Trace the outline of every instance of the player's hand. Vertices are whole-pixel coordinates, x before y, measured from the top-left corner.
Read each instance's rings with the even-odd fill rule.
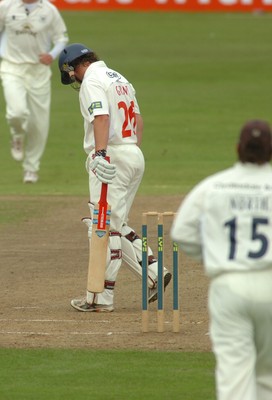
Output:
[[[45,64],[43,65],[48,65],[48,66],[52,64],[53,60],[53,58],[50,54],[46,53],[44,53],[39,55],[39,59],[40,63]]]
[[[113,179],[116,175],[116,167],[114,164],[110,164],[103,156],[95,156],[93,160],[91,162],[89,166],[92,171],[94,172],[97,177],[102,183],[111,184]]]

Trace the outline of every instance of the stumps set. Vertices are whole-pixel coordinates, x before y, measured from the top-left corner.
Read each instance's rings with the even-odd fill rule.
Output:
[[[165,325],[164,310],[164,255],[165,251],[164,246],[165,242],[164,237],[165,218],[170,218],[173,220],[175,214],[172,212],[158,212],[152,211],[150,212],[146,212],[142,214],[142,332],[149,332],[149,321],[148,298],[148,227],[149,223],[152,218],[157,220],[157,240],[158,262],[158,281],[157,285],[158,289],[157,312],[157,328],[158,332],[164,332]],[[172,276],[173,298],[172,307],[173,317],[172,332],[179,332],[179,286],[178,247],[175,242],[171,242],[172,250],[171,248],[172,258]]]

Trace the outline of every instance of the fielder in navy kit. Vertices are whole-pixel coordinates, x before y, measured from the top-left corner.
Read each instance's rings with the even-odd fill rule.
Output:
[[[270,164],[272,149],[272,142],[271,128],[267,122],[258,120],[248,121],[242,128],[237,147],[239,161],[232,167],[205,179],[192,190],[181,204],[171,230],[171,236],[180,246],[185,253],[202,261],[207,274],[211,280],[209,292],[210,332],[213,349],[216,357],[216,379],[218,400],[272,400],[272,168]]]

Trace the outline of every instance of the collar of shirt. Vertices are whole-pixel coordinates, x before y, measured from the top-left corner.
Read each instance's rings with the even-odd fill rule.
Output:
[[[38,4],[36,1],[35,3],[31,3],[27,4],[27,2],[24,7],[25,7],[26,13],[28,14],[33,11],[37,6],[38,8]]]
[[[95,69],[107,67],[104,61],[97,61],[93,63],[87,68],[87,69],[85,73],[85,74],[84,78],[86,75],[86,77],[90,75]]]
[[[261,168],[263,171],[267,170],[267,171],[272,169],[272,166],[268,162],[264,164],[260,165],[248,162],[244,163],[237,161],[234,166],[235,166],[236,169],[245,169],[255,171],[260,171]]]
[[[21,6],[25,7],[24,8],[29,10],[30,12],[37,7],[42,5],[43,1],[44,0],[38,0],[34,2],[30,3],[27,3],[22,0],[21,1]]]

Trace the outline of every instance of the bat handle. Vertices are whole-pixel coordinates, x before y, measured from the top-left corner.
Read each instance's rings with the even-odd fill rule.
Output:
[[[108,184],[106,183],[102,183],[101,192],[101,198],[105,203],[107,199],[107,192]],[[105,158],[110,164],[110,158],[111,157],[107,156]]]
[[[108,184],[106,183],[102,183],[101,189],[100,202],[105,203],[107,203],[107,198]],[[105,158],[110,164],[110,158],[111,157],[107,156]]]

